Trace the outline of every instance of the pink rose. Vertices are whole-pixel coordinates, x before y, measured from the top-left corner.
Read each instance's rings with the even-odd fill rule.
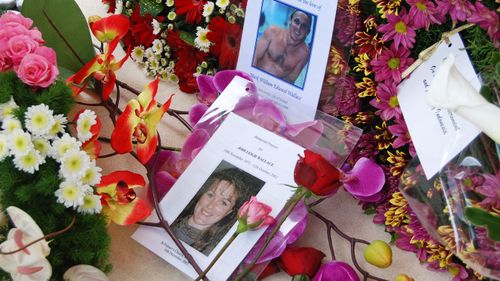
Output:
[[[5,53],[11,60],[15,68],[26,55],[33,52],[39,47],[39,43],[32,38],[28,35],[18,35],[9,39]]]
[[[40,31],[35,29],[28,30],[25,26],[17,23],[9,25],[0,25],[0,50],[7,48],[8,42],[12,37],[20,35],[28,35],[40,45],[44,43]]]
[[[272,207],[258,201],[255,196],[252,196],[249,201],[245,202],[240,208],[237,215],[239,224],[238,222],[237,232],[240,233],[244,232],[248,230],[253,230],[261,228],[269,225],[274,223],[275,219],[268,214],[272,211]]]
[[[25,29],[30,29],[33,23],[34,22],[30,19],[23,16],[19,13],[17,12],[9,11],[0,16],[0,27],[4,28],[4,25],[15,25],[20,24],[27,28]]]
[[[6,71],[10,69],[12,66],[12,62],[9,57],[0,51],[0,72]]]
[[[54,62],[55,54],[53,54],[54,51],[49,48],[45,47],[39,47],[43,50],[38,51],[38,49],[33,53],[29,54],[24,57],[19,65],[16,70],[17,75],[22,81],[28,85],[36,87],[46,88],[52,84],[55,80],[59,72]]]

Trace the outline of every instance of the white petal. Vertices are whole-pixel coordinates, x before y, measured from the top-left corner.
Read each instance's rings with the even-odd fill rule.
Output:
[[[89,265],[81,264],[82,265],[77,265],[70,268],[64,273],[63,278],[66,281],[109,281],[108,277],[100,270],[97,268]]]

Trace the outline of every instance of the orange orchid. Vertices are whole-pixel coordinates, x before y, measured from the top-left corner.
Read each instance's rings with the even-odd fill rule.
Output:
[[[127,51],[127,54],[118,62],[112,54],[121,39],[128,32],[130,24],[129,19],[123,15],[112,15],[90,23],[91,31],[98,40],[103,43],[108,43],[103,54],[96,55],[94,59],[84,65],[82,69],[67,79],[67,83],[75,85],[74,90],[75,96],[86,88],[88,83],[87,78],[91,76],[103,83],[103,99],[107,101],[115,85],[116,79],[115,71],[121,68],[124,63],[128,58],[130,54],[130,47]]]
[[[154,152],[158,143],[158,138],[156,128],[163,115],[168,109],[171,103],[172,95],[167,102],[158,108],[155,97],[158,87],[159,79],[156,79],[148,84],[136,99],[129,101],[124,111],[118,118],[114,129],[111,136],[111,145],[116,152],[121,153],[128,153],[134,149],[133,139],[137,140],[136,150],[138,158],[143,165],[150,159]]]
[[[107,215],[110,220],[119,225],[128,225],[133,224],[148,217],[151,213],[152,209],[146,201],[136,196],[134,188],[142,188],[146,185],[144,178],[139,174],[128,171],[115,171],[101,178],[101,182],[96,187],[96,193],[101,195],[101,203],[103,207],[103,212]]]

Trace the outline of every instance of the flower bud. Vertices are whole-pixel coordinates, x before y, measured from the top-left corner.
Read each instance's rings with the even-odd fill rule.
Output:
[[[395,281],[414,281],[414,279],[405,274],[399,274],[395,277]]]
[[[377,267],[382,268],[386,268],[390,266],[392,262],[392,251],[390,247],[386,242],[379,240],[374,240],[365,248],[364,255],[366,261],[371,264]]]
[[[240,208],[237,215],[239,224],[238,223],[237,232],[240,233],[244,232],[248,230],[253,230],[270,225],[275,221],[273,217],[269,216],[269,213],[273,210],[270,206],[258,201],[255,196],[252,196],[249,201],[245,202]]]

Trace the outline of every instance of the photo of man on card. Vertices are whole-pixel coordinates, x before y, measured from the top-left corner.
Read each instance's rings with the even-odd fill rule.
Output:
[[[263,0],[256,45],[252,65],[278,78],[301,88],[303,88],[313,40],[312,36],[316,17],[304,11],[274,0]]]
[[[236,215],[241,205],[251,197],[256,195],[260,190],[264,186],[265,182],[223,160],[205,182],[193,198],[172,224],[172,229],[178,239],[184,242],[205,255],[208,256],[236,222]]]

